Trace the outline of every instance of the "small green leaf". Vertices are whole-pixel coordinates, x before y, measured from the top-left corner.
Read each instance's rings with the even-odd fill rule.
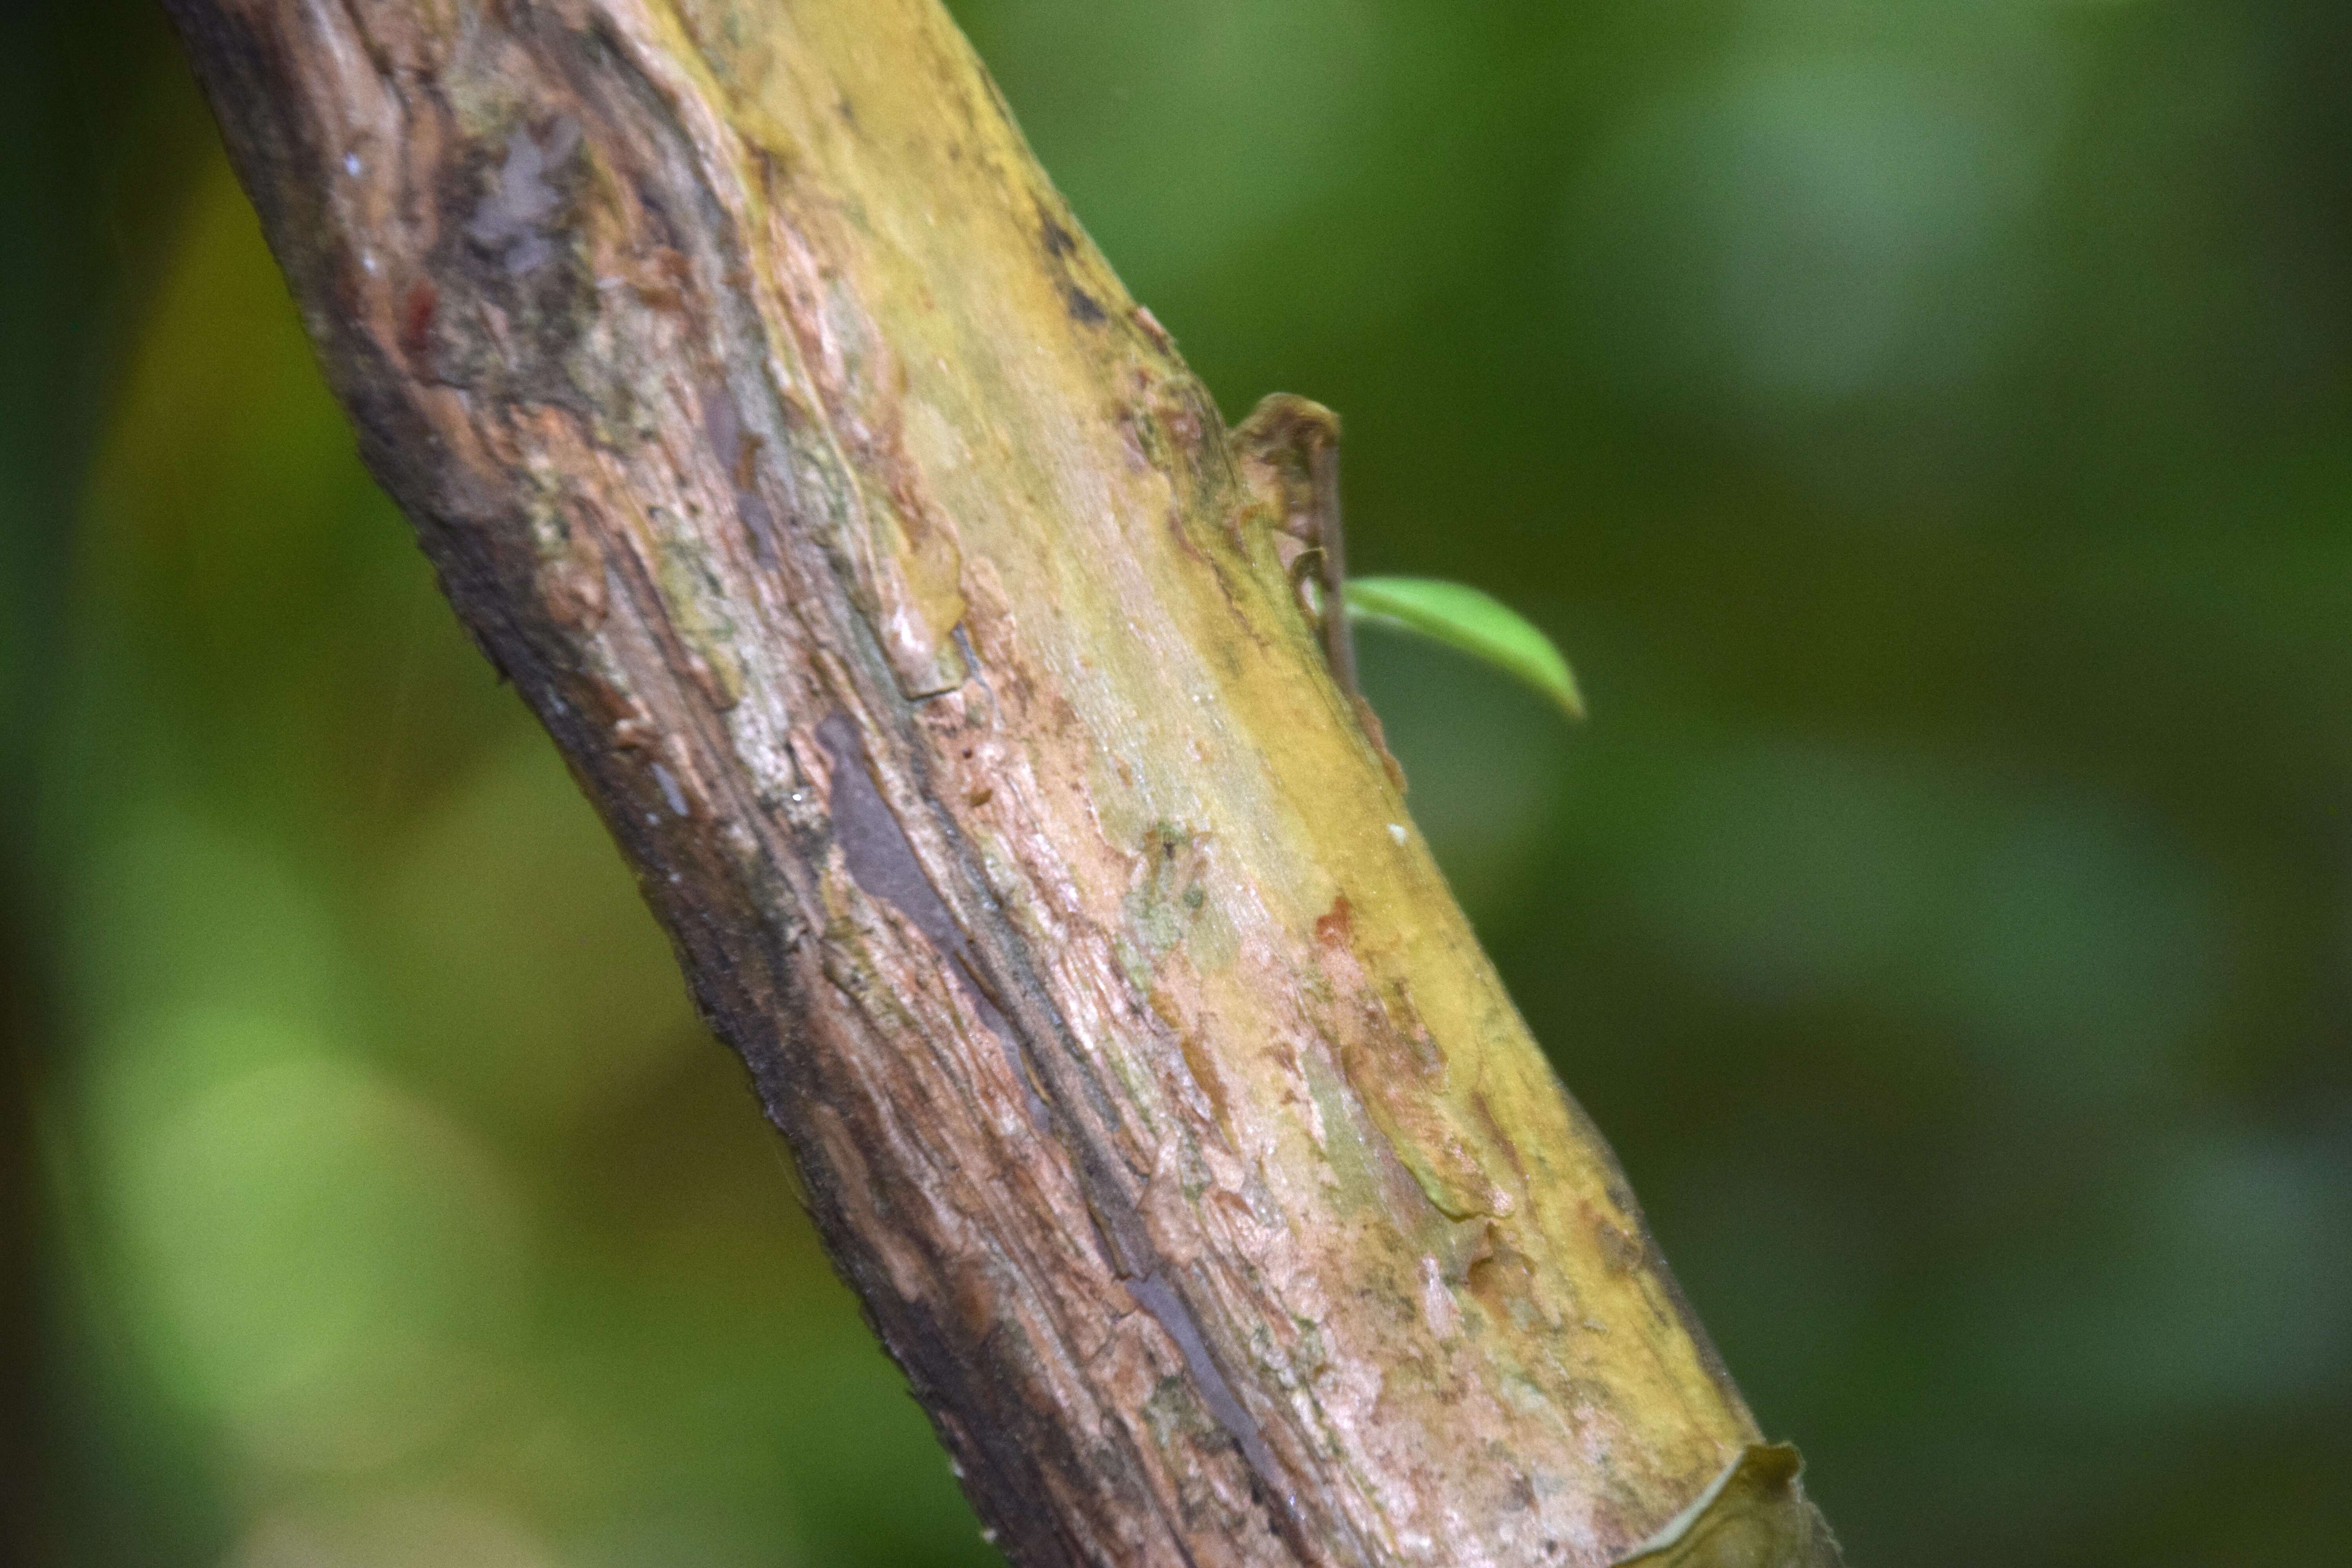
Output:
[[[1559,704],[1571,718],[1582,719],[1585,710],[1571,668],[1542,631],[1493,596],[1465,584],[1430,579],[1393,577],[1348,579],[1343,589],[1350,621],[1397,626],[1468,652],[1520,679]]]

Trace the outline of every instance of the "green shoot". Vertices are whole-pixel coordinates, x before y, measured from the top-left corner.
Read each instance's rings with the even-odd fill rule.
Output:
[[[1458,648],[1501,668],[1536,689],[1576,720],[1584,717],[1584,704],[1570,665],[1541,630],[1493,596],[1468,585],[1439,580],[1397,577],[1348,579],[1344,586],[1345,606],[1351,621],[1398,627]]]

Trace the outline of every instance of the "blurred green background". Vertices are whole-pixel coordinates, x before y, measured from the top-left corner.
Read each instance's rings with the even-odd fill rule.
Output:
[[[1357,568],[1461,577],[1509,597],[1570,649],[1595,712],[1580,731],[1452,655],[1371,642],[1367,681],[1412,779],[1415,809],[1559,1070],[1612,1137],[1669,1255],[1770,1433],[1797,1440],[1858,1568],[2352,1563],[2352,10],[2337,0],[971,0],[955,7],[1092,233],[1234,415],[1280,387],[1342,410]],[[990,1562],[920,1419],[823,1263],[736,1068],[696,1026],[661,941],[547,744],[457,632],[397,517],[363,478],[159,16],[144,0],[16,1],[0,32],[0,989],[6,1026],[0,1557],[68,1565],[913,1565]]]

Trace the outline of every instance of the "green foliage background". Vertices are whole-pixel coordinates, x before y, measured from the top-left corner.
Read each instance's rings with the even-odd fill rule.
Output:
[[[2335,0],[969,0],[956,7],[1079,214],[1234,415],[1280,387],[1343,411],[1356,568],[1461,578],[1505,595],[1569,649],[1594,713],[1571,733],[1531,695],[1446,653],[1367,639],[1368,684],[1412,778],[1414,807],[1560,1071],[1615,1141],[1664,1246],[1772,1435],[1796,1439],[1857,1563],[1928,1568],[2352,1563],[2352,14]],[[910,1565],[990,1561],[919,1419],[825,1269],[731,1062],[698,1031],[657,935],[544,742],[458,634],[396,516],[362,476],[157,14],[131,0],[24,3],[0,26],[0,816],[10,1058],[5,1152],[13,1409],[0,1418],[0,1553],[55,1564]]]

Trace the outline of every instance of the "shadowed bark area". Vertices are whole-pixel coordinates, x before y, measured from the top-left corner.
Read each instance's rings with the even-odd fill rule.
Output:
[[[407,510],[459,615],[542,720],[629,859],[711,1026],[747,1062],[835,1258],[933,1418],[979,1510],[1022,1563],[1567,1563],[1833,1562],[1784,1450],[1768,1448],[1673,1285],[1605,1144],[1557,1085],[1412,828],[1387,758],[1331,674],[1212,401],[1083,236],[935,0],[171,1],[241,172],[373,471]]]

